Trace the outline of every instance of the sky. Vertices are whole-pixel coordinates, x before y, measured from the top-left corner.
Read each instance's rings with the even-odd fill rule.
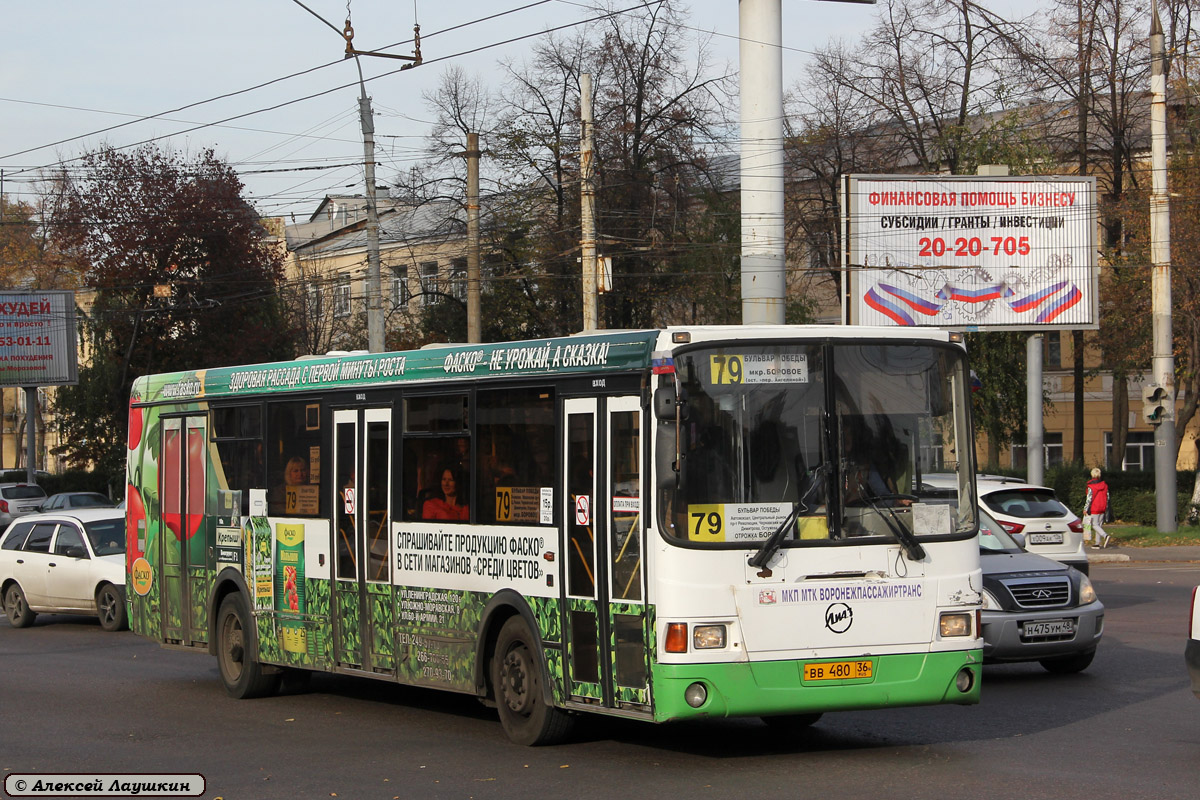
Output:
[[[304,6],[337,28],[337,32],[295,0],[104,0],[47,0],[39,3],[5,4],[5,44],[0,50],[0,167],[5,198],[34,201],[38,174],[105,144],[124,147],[150,140],[188,155],[210,148],[240,171],[248,197],[263,215],[307,217],[326,194],[363,192],[363,150],[357,110],[358,74],[353,60],[342,60],[344,42],[339,32],[350,9],[356,48],[410,55],[414,17],[421,27],[424,66],[395,73],[404,62],[381,58],[361,58],[376,116],[378,184],[416,163],[432,117],[421,95],[434,89],[447,66],[456,65],[494,85],[498,60],[524,58],[548,29],[576,24],[599,13],[588,0],[462,0],[436,3],[420,0],[302,0]],[[851,40],[874,22],[873,6],[810,0],[783,0],[784,87],[797,81],[811,52],[837,38]],[[689,25],[712,34],[714,60],[737,65],[738,0],[690,0]],[[637,8],[646,0],[614,0],[616,9]]]

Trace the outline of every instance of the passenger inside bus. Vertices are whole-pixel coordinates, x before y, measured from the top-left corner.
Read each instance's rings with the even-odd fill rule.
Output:
[[[460,495],[460,488],[463,484],[458,473],[455,468],[448,467],[442,470],[438,491],[423,502],[421,517],[425,520],[469,521],[469,506]]]

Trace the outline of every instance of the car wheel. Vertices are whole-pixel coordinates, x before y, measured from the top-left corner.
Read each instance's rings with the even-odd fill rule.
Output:
[[[501,629],[491,663],[492,684],[499,717],[506,734],[515,743],[530,746],[557,743],[569,732],[573,720],[566,713],[545,703],[542,690],[544,678],[542,663],[534,638],[525,622],[519,617],[512,617],[506,621]]]
[[[13,628],[24,628],[30,626],[36,617],[36,613],[30,609],[23,591],[18,584],[12,583],[4,594],[4,610]]]
[[[250,632],[251,619],[243,597],[236,593],[226,597],[220,605],[217,621],[217,657],[222,681],[228,694],[241,700],[272,694],[278,689],[283,674],[278,671],[267,673],[250,648],[253,638]]]
[[[105,584],[99,591],[96,598],[97,610],[101,626],[106,631],[117,631],[124,630],[127,626],[127,613],[124,592],[112,584]]]
[[[1042,667],[1053,673],[1060,674],[1069,674],[1081,672],[1089,666],[1094,658],[1095,650],[1066,657],[1039,660]]]

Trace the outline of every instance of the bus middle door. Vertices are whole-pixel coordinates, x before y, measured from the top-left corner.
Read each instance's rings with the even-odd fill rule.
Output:
[[[564,540],[560,546],[564,563],[562,590],[567,691],[573,701],[630,709],[649,709],[644,586],[640,465],[640,409],[637,397],[566,399],[564,403]]]
[[[332,551],[334,555],[334,660],[338,666],[381,673],[393,672],[395,663],[392,630],[393,608],[388,550],[391,500],[391,407],[385,408],[343,409],[334,411],[334,518]]]

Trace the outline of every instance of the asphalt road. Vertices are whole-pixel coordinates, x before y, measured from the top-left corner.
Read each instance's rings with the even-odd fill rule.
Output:
[[[1078,676],[1054,676],[1034,664],[985,667],[982,704],[830,714],[797,739],[784,739],[755,720],[664,726],[600,719],[587,720],[570,744],[549,748],[521,748],[506,741],[493,713],[470,698],[334,676],[317,676],[308,693],[236,702],[224,695],[211,657],[162,649],[129,633],[105,634],[93,619],[41,615],[32,629],[14,630],[0,620],[0,772],[203,773],[210,798],[579,798],[644,797],[887,798],[1190,798],[1200,794],[1200,703],[1190,691],[1182,654],[1190,589],[1200,581],[1200,564],[1127,563],[1092,565],[1092,577],[1108,609],[1105,637],[1094,665]]]

